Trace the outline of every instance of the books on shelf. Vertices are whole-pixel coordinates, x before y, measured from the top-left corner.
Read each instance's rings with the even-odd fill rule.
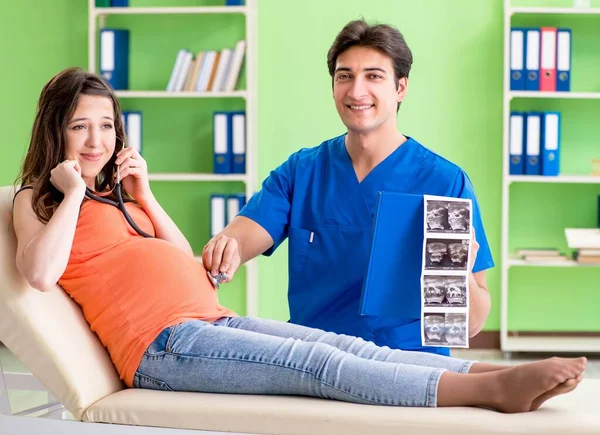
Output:
[[[246,49],[246,40],[239,40],[233,49],[225,47],[219,51],[215,50],[200,51],[194,55],[191,51],[184,49],[179,50],[167,86],[167,91],[174,92],[186,91],[191,92],[230,92],[236,89]]]
[[[558,249],[552,248],[523,248],[516,251],[517,258],[521,259],[527,262],[548,264],[565,263],[569,263],[570,259],[566,255],[561,253]]]
[[[246,171],[246,116],[244,111],[219,111],[213,113],[213,137],[214,165],[213,172],[219,174],[244,174]]]
[[[509,61],[510,91],[520,91],[525,90],[529,91],[566,92],[571,90],[571,52],[572,48],[571,39],[572,29],[551,27],[529,28],[513,27],[510,31],[510,56]]]
[[[510,115],[509,130],[509,171],[510,175],[558,176],[560,172],[561,112],[526,112],[512,111]]]

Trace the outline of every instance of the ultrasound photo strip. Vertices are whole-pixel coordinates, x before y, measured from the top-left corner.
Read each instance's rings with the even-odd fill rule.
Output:
[[[425,195],[424,198],[425,202],[426,216],[424,228],[426,233],[437,234],[470,234],[471,230],[472,216],[472,201],[469,199],[453,198]]]
[[[422,345],[427,346],[468,347],[468,322],[469,318],[468,283],[470,252],[472,233],[472,202],[468,199],[425,195],[423,218],[424,231],[421,278],[421,325]]]

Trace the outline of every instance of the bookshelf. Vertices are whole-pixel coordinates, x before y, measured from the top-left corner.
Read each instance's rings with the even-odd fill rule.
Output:
[[[555,297],[558,293],[538,294],[525,297],[517,291],[544,290],[542,285],[537,285],[540,281],[556,279],[559,286],[575,277],[581,282],[591,282],[590,289],[600,277],[600,267],[568,261],[552,263],[522,260],[514,255],[514,240],[534,240],[526,233],[531,232],[541,239],[537,242],[543,246],[546,237],[557,243],[561,236],[557,231],[559,225],[578,226],[573,221],[574,211],[566,216],[555,217],[551,214],[563,205],[560,201],[567,195],[582,198],[583,194],[575,195],[576,189],[585,189],[586,194],[600,194],[600,176],[566,170],[557,176],[509,175],[509,127],[511,110],[529,110],[544,111],[547,104],[553,104],[551,109],[563,112],[563,124],[577,117],[568,117],[569,111],[584,105],[584,110],[589,110],[594,101],[600,99],[600,92],[593,90],[563,92],[511,91],[509,74],[510,58],[510,27],[532,27],[553,26],[560,20],[577,18],[580,14],[587,23],[586,29],[591,29],[590,20],[595,19],[593,26],[600,26],[600,8],[577,9],[565,7],[531,7],[511,6],[511,0],[504,0],[503,139],[502,225],[501,232],[501,320],[500,335],[501,349],[508,355],[513,352],[600,352],[600,323],[591,321],[584,324],[594,326],[595,330],[582,333],[574,333],[567,331],[555,331],[550,328],[531,328],[531,324],[522,320],[524,313],[538,313],[546,307],[562,308],[560,299],[552,301],[549,296]],[[570,170],[577,158],[588,159],[591,153],[576,149],[581,144],[581,136],[565,136],[563,128],[560,150],[570,153]],[[526,205],[535,209],[536,205],[518,197],[528,193],[531,200],[545,201],[542,211],[550,214],[543,217],[544,221],[536,225],[535,218],[525,218],[513,209]],[[588,315],[599,312],[577,298],[578,285],[564,289],[570,298],[564,300],[565,310],[576,308],[577,314]],[[528,324],[531,334],[524,334],[512,323]],[[592,76],[581,73],[584,82],[591,81],[593,89],[595,82],[588,79]],[[513,310],[518,310],[521,317],[516,323]],[[577,38],[577,26],[573,24],[573,39]],[[572,79],[578,72],[576,65],[572,70]],[[572,60],[578,56],[577,50],[573,49]],[[519,279],[525,280],[525,284],[520,285]],[[592,32],[584,32],[588,38]],[[527,227],[518,228],[522,223]],[[547,314],[547,318],[557,314]],[[546,321],[545,326],[553,324]]]
[[[245,28],[242,36],[247,41],[240,83],[244,83],[243,89],[229,92],[170,92],[158,89],[144,89],[120,90],[116,92],[123,105],[131,101],[137,104],[151,104],[154,111],[161,105],[169,106],[163,110],[169,111],[174,109],[184,111],[205,130],[204,140],[199,146],[205,159],[212,154],[212,130],[208,133],[206,123],[212,123],[212,111],[238,109],[242,106],[246,113],[246,174],[216,174],[205,171],[189,172],[190,162],[195,156],[185,155],[185,150],[195,150],[196,145],[188,144],[183,148],[184,154],[178,158],[181,171],[164,171],[164,163],[157,152],[145,157],[148,163],[150,180],[155,190],[168,199],[166,209],[170,206],[175,210],[180,209],[179,199],[172,197],[181,194],[194,199],[200,195],[194,193],[204,185],[214,183],[216,190],[225,186],[243,184],[247,200],[254,194],[258,185],[257,166],[257,128],[258,122],[257,103],[258,87],[257,46],[258,35],[257,20],[257,0],[245,0],[245,6],[195,6],[145,7],[133,5],[125,8],[96,7],[96,0],[88,0],[88,71],[98,72],[98,48],[99,30],[105,27],[111,18],[133,20],[137,17],[150,16],[161,18],[171,16],[175,19],[188,20],[196,16],[231,16],[233,25],[243,22]],[[245,277],[243,285],[245,315],[258,316],[258,269],[256,260],[252,260],[239,269],[237,275]],[[204,244],[208,239],[210,221],[205,223],[206,229],[197,230],[196,217],[187,212],[183,214],[189,227],[194,229],[194,237],[190,241],[198,259]],[[168,69],[172,67],[178,49],[182,48],[181,43],[173,42],[171,49],[172,57],[159,60],[168,64]],[[177,133],[169,147],[175,150],[185,133]],[[135,34],[136,39],[148,36],[150,46],[157,41],[155,34]],[[202,205],[196,204],[197,209],[209,208],[208,198],[202,198]],[[195,39],[203,39],[202,32],[195,28],[194,33],[190,33]],[[194,126],[189,123],[185,127],[195,137]],[[148,138],[146,121],[144,121],[144,144]],[[135,62],[130,52],[130,75]],[[219,29],[223,32],[231,31],[231,26],[227,25]],[[119,21],[117,27],[127,28],[127,22]],[[233,282],[219,292],[225,292],[236,282],[235,277]],[[169,78],[168,74],[164,79],[164,90]],[[199,139],[190,137],[187,141],[191,143]],[[181,31],[176,23],[172,31]],[[196,113],[203,114],[204,118],[196,118]],[[207,32],[213,32],[216,27],[211,27]],[[157,165],[161,170],[152,172]],[[170,32],[164,29],[161,22],[161,31]],[[179,100],[183,105],[175,106]],[[219,36],[211,33],[213,39]]]

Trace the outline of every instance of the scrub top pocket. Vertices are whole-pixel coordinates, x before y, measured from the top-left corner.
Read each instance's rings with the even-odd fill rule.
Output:
[[[308,253],[309,246],[311,242],[311,237],[314,236],[312,232],[308,230],[299,228],[294,228],[290,227],[288,232],[289,244],[289,274],[290,278],[300,277],[304,272]]]

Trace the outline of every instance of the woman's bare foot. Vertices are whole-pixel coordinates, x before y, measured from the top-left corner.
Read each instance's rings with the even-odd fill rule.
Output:
[[[479,406],[493,409],[506,413],[527,412],[533,409],[537,409],[542,403],[552,397],[569,391],[573,385],[564,383],[570,379],[577,379],[585,368],[586,358],[551,358],[546,360],[524,364],[499,370],[482,373],[471,373],[465,374],[445,372],[441,376],[438,387],[438,406]]]
[[[583,374],[581,374],[574,379],[570,379],[561,384],[560,384],[553,389],[545,393],[544,393],[533,401],[530,410],[531,411],[537,410],[543,403],[549,399],[558,395],[564,394],[574,390],[583,378]]]
[[[538,407],[547,399],[566,392],[557,387],[570,379],[575,379],[582,374],[587,360],[583,358],[551,358],[541,361],[524,364],[493,373],[498,375],[500,391],[497,397],[497,403],[494,407],[500,411],[509,413],[530,411],[534,405]]]

